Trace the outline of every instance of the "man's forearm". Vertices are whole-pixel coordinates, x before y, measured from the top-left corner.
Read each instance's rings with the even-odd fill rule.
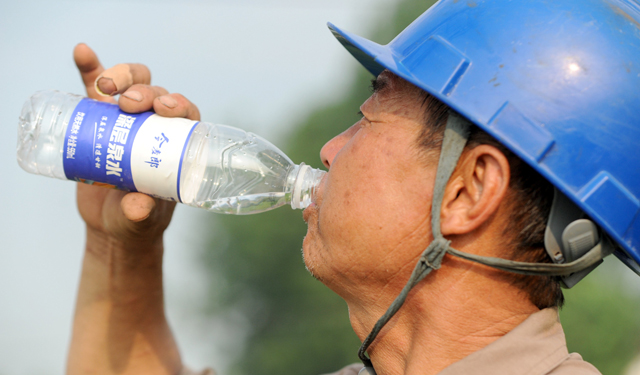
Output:
[[[86,247],[76,307],[67,371],[69,375],[90,374],[151,374],[158,375],[179,373],[182,367],[178,350],[164,315],[162,275],[162,258],[163,248],[161,239],[152,242],[138,241],[120,242],[112,239],[99,232],[88,229]]]

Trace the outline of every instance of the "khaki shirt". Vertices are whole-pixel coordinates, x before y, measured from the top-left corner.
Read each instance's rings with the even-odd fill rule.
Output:
[[[576,353],[569,354],[566,344],[565,337],[556,309],[549,308],[530,315],[526,320],[504,336],[482,349],[449,366],[437,375],[498,375],[502,374],[515,375],[592,375],[601,374],[596,368],[587,362],[583,361],[581,356]],[[356,375],[363,365],[351,365],[332,375]]]
[[[530,315],[526,320],[504,336],[482,349],[449,366],[437,375],[499,375],[504,374],[515,375],[602,375],[594,366],[582,360],[581,356],[576,353],[568,354],[564,333],[556,309],[549,308]],[[363,364],[355,364],[344,368],[338,372],[330,375],[357,375]],[[206,372],[198,373],[184,372],[183,375],[206,375]]]

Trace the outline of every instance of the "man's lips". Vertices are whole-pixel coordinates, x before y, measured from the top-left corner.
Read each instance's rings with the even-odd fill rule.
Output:
[[[311,214],[311,210],[315,210],[316,208],[316,204],[317,203],[313,202],[303,211],[303,220],[308,223],[309,217]]]
[[[322,200],[323,192],[329,173],[326,173],[322,178],[315,192],[315,196],[313,198],[312,202],[303,212],[303,220],[308,224],[309,219],[313,212],[317,213],[318,207],[319,209],[318,203],[321,204]]]

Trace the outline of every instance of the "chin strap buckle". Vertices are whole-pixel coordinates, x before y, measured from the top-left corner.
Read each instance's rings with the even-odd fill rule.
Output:
[[[554,263],[559,264],[570,263],[579,259],[600,242],[601,235],[598,228],[578,206],[557,189],[555,189],[553,201],[545,233],[544,243],[545,249]],[[582,270],[561,277],[561,282],[565,288],[571,288],[600,264],[602,260]],[[602,253],[603,257],[612,253],[614,249],[610,241],[602,239]]]

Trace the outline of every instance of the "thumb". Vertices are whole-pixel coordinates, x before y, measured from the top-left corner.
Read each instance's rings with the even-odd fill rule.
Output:
[[[133,222],[139,222],[143,221],[149,217],[156,206],[156,202],[155,199],[145,194],[139,193],[129,193],[122,198],[121,203],[121,208],[126,218]]]

